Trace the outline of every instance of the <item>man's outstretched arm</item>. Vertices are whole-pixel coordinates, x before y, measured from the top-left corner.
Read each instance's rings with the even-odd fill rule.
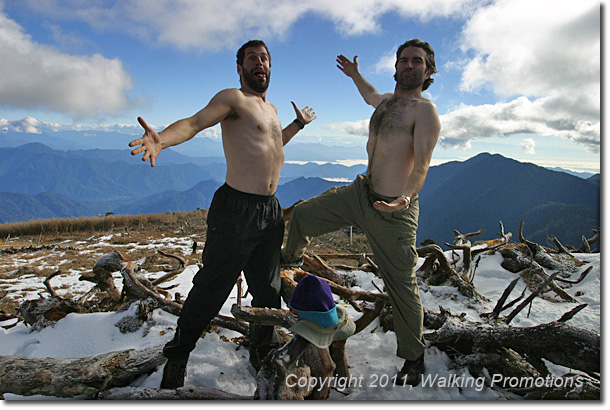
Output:
[[[144,161],[150,160],[152,168],[155,166],[155,161],[162,149],[180,144],[192,138],[201,131],[217,124],[231,112],[233,94],[232,90],[223,90],[213,97],[208,105],[191,117],[182,119],[175,122],[162,131],[158,133],[153,129],[139,116],[138,121],[144,129],[144,134],[141,138],[134,140],[129,143],[130,148],[141,145],[130,153],[134,155],[144,152],[142,159]]]

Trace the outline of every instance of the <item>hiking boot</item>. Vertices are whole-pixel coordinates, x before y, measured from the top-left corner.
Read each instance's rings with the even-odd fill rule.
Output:
[[[173,358],[169,358],[166,363],[163,372],[163,376],[160,388],[165,389],[176,389],[184,386],[184,381],[186,374],[186,369],[189,356],[185,357]]]
[[[406,360],[401,370],[396,377],[396,381],[398,385],[403,385],[407,384],[413,386],[417,386],[421,382],[422,376],[425,370],[424,361],[424,353],[419,358],[413,361]]]
[[[299,259],[292,261],[288,261],[287,262],[284,248],[282,248],[281,251],[280,264],[282,269],[283,268],[287,269],[294,268],[299,268],[303,266],[304,260],[303,256],[302,255]]]

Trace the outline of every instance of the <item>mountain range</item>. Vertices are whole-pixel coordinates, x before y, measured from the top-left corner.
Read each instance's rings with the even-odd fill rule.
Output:
[[[39,143],[31,143],[20,146],[0,148],[0,223],[46,218],[88,216],[110,212],[130,214],[185,211],[209,207],[214,192],[223,182],[226,166],[222,157],[193,158],[170,149],[164,151],[156,167],[152,168],[125,150],[108,149],[58,150]],[[480,154],[466,161],[447,163],[430,168],[425,184],[420,193],[419,241],[430,238],[441,244],[453,241],[453,230],[467,233],[484,229],[486,233],[478,239],[494,239],[499,229],[499,221],[516,237],[519,221],[525,220],[525,235],[534,242],[546,243],[548,237],[555,235],[565,244],[580,246],[582,235],[591,236],[591,230],[600,226],[600,175],[585,179],[496,155]],[[301,165],[285,163],[276,195],[284,208],[301,199],[313,197],[331,187],[347,183],[366,170],[364,165],[347,166],[327,163],[321,165],[311,162]]]

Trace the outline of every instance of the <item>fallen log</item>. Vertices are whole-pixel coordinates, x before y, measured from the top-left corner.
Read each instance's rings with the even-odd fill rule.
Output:
[[[445,323],[440,329],[425,335],[426,339],[436,346],[449,348],[453,352],[459,352],[464,355],[490,353],[503,349],[510,349],[525,357],[538,358],[544,358],[556,364],[590,373],[599,373],[601,368],[600,334],[586,329],[575,327],[563,322],[553,322],[531,327],[495,327],[467,322],[449,316]],[[539,366],[542,361],[537,359],[534,367]]]
[[[176,389],[141,388],[131,387],[117,387],[99,393],[97,397],[100,400],[253,400],[253,396],[243,396],[208,387],[192,386],[186,386]]]
[[[135,378],[140,375],[152,372],[165,361],[162,352],[162,346],[157,346],[139,350],[132,349],[124,351],[106,353],[82,358],[59,359],[55,358],[42,358],[7,356],[0,356],[0,394],[11,393],[24,396],[39,395],[58,397],[90,396],[113,387],[120,387],[128,385]]]

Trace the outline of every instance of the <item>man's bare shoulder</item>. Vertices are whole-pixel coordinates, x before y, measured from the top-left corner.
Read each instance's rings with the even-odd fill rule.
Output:
[[[422,97],[419,101],[416,107],[418,112],[423,113],[429,115],[434,115],[438,116],[438,112],[436,104],[432,101],[424,97]]]
[[[221,100],[229,101],[233,100],[236,101],[245,97],[243,92],[239,89],[235,88],[227,88],[229,89],[224,89],[220,91],[216,94],[214,98],[223,99]]]

